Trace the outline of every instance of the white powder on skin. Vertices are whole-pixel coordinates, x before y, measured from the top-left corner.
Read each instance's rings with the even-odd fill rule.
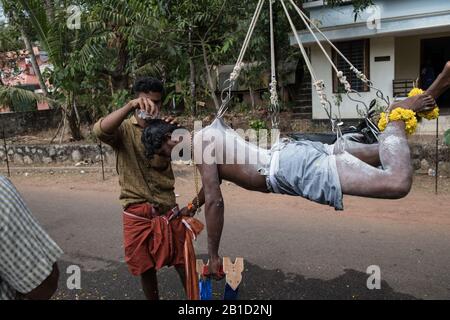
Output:
[[[381,145],[382,147],[386,149],[386,151],[392,154],[396,153],[399,149],[404,148],[404,139],[394,135],[389,135],[391,136],[386,137]]]

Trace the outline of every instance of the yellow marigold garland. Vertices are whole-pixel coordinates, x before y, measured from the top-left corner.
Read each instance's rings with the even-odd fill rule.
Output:
[[[391,121],[405,121],[405,129],[406,133],[410,135],[414,133],[417,127],[418,122],[414,111],[408,109],[400,108],[400,107],[393,110],[389,115],[389,117],[386,116],[386,113],[380,113],[380,119],[378,125],[379,129],[382,131],[386,130],[387,124]]]
[[[414,111],[402,108],[396,108],[388,116],[383,111],[380,115],[378,126],[381,131],[384,131],[390,121],[405,121],[406,129],[405,127],[406,132],[410,135],[414,133],[417,127],[418,122]],[[440,110],[437,105],[433,110],[426,112],[421,112],[417,115],[428,120],[433,120],[438,118]],[[418,88],[414,88],[409,92],[408,97],[416,96],[424,93],[424,90]]]
[[[439,116],[439,108],[437,105],[433,110],[426,112],[422,112],[418,113],[419,116],[428,120],[433,120],[438,118]],[[408,97],[411,97],[419,95],[424,93],[424,91],[422,89],[418,88],[414,88],[409,92]]]

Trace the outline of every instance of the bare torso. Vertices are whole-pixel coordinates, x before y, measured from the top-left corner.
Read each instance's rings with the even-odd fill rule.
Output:
[[[211,125],[196,133],[194,137],[195,155],[195,163],[205,165],[216,165],[217,167],[220,179],[226,180],[234,183],[248,190],[264,192],[268,192],[266,184],[266,176],[260,173],[261,169],[267,169],[270,165],[270,150],[259,147],[246,141],[235,131],[229,127],[220,119],[216,119]]]

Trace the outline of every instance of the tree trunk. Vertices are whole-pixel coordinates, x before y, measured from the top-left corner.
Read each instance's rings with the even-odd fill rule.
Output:
[[[128,75],[120,75],[118,76],[111,76],[111,79],[112,87],[114,91],[115,92],[119,90],[128,90],[129,88],[129,79]]]
[[[255,101],[254,92],[252,88],[250,86],[249,88],[249,92],[251,100],[252,110],[255,110]]]
[[[67,102],[66,114],[67,122],[69,126],[70,132],[72,137],[75,141],[79,141],[83,139],[80,128],[80,124],[79,117],[77,113],[77,109],[75,99],[73,93],[69,93],[69,98]]]
[[[116,33],[118,44],[118,63],[115,69],[113,74],[111,76],[112,83],[113,85],[114,91],[123,90],[129,90],[129,75],[126,70],[128,65],[129,55],[126,41],[120,33]]]
[[[192,107],[193,113],[195,117],[197,114],[197,110],[196,91],[196,71],[194,62],[191,56],[189,63],[190,67],[190,91]]]
[[[27,50],[29,53],[31,62],[34,72],[38,79],[41,90],[42,89],[44,96],[48,96],[48,91],[44,80],[39,68],[33,49],[33,47],[29,38],[24,28],[24,27],[19,24],[16,25],[19,26],[21,34]]]
[[[191,96],[192,110],[195,117],[197,115],[197,111],[196,90],[196,70],[194,60],[194,51],[192,41],[192,28],[189,28],[189,57],[190,75],[189,79],[190,85],[190,94]]]
[[[49,22],[51,23],[53,22],[55,17],[54,10],[54,1],[52,0],[45,0],[44,3],[44,5],[47,17]]]
[[[69,125],[70,130],[72,138],[76,141],[79,141],[83,139],[80,128],[80,124],[78,121],[75,111],[74,107],[70,108],[70,112],[68,114],[67,122]]]
[[[211,94],[216,110],[220,110],[220,105],[217,97],[215,93],[215,90],[213,82],[210,71],[210,67],[208,61],[207,52],[206,47],[204,42],[203,41],[201,42],[203,53],[204,63],[206,71],[206,75],[207,81]]]

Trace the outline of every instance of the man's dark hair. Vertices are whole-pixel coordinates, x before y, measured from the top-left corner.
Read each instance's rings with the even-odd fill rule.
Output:
[[[159,80],[155,78],[151,77],[143,77],[136,80],[133,86],[133,94],[145,93],[154,92],[164,93],[164,87],[163,83]]]
[[[147,125],[143,131],[141,140],[144,145],[145,149],[145,154],[148,159],[152,159],[158,149],[160,149],[167,138],[166,135],[178,129],[178,126],[159,119],[156,119],[147,121],[148,127]]]

